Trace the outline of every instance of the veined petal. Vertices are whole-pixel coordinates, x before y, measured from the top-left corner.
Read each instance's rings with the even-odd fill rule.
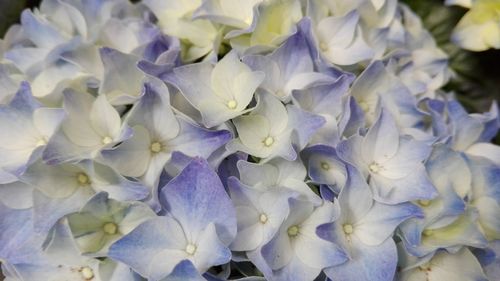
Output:
[[[139,101],[135,104],[126,120],[129,125],[132,126],[140,125],[145,127],[149,132],[152,138],[156,141],[164,141],[172,139],[178,135],[180,128],[179,123],[172,110],[170,103],[170,95],[167,87],[163,82],[151,78],[144,83],[144,94]]]
[[[286,109],[284,105],[277,99],[271,95],[266,93],[257,93],[257,107],[252,111],[252,115],[257,115],[264,116],[268,120],[269,124],[269,129],[270,133],[274,134],[278,134],[283,132],[287,128],[288,122],[288,117]]]
[[[388,204],[396,204],[408,201],[416,200],[420,199],[425,200],[429,200],[435,198],[438,194],[434,186],[430,180],[422,163],[415,166],[413,172],[406,176],[399,179],[392,179],[386,178],[381,175],[371,175],[370,184],[375,200]]]
[[[344,221],[351,224],[357,223],[367,214],[374,204],[372,195],[368,185],[357,169],[352,166],[346,166],[347,170],[347,181],[345,187],[341,191],[339,195],[339,202],[341,211],[341,215]]]
[[[231,136],[230,132],[226,130],[219,130],[215,131],[202,128],[184,119],[179,117],[178,120],[180,127],[179,133],[177,137],[167,142],[167,146],[173,151],[178,151],[184,154],[192,157],[199,156],[205,158],[209,158],[211,154],[230,140]]]
[[[133,135],[131,139],[126,140],[114,149],[100,152],[109,164],[117,169],[122,175],[133,177],[140,177],[146,172],[150,163],[152,155],[151,148],[151,138],[148,130],[141,126],[139,125],[133,127]]]
[[[59,44],[63,43],[66,39],[59,33],[55,27],[50,24],[47,20],[40,17],[34,14],[31,11],[27,10],[22,13],[21,17],[21,21],[23,26],[23,30],[33,43],[40,47],[54,47]]]
[[[89,113],[90,119],[91,124],[94,129],[100,136],[104,137],[108,136],[115,140],[118,136],[121,129],[121,119],[118,113],[108,101],[105,95],[99,95],[93,103],[91,109]]]
[[[128,265],[137,272],[143,276],[155,279],[160,279],[171,273],[180,261],[187,258],[187,254],[183,250],[186,244],[186,240],[182,228],[179,223],[170,217],[158,217],[140,224],[137,228],[116,242],[110,247],[109,256]]]
[[[322,269],[343,263],[348,259],[346,253],[336,244],[330,241],[325,240],[321,238],[315,233],[318,226],[330,222],[340,216],[339,209],[332,202],[324,201],[322,206],[317,207],[311,215],[300,227],[300,234],[299,239],[295,243],[295,254],[303,263],[310,267]]]
[[[368,164],[375,160],[378,163],[383,163],[397,154],[399,146],[399,132],[393,118],[389,112],[382,110],[378,119],[368,132],[364,139],[362,148],[363,157]]]
[[[225,264],[231,260],[231,252],[223,242],[219,240],[214,223],[209,223],[205,229],[201,233],[196,242],[197,246],[196,252],[193,258],[193,262],[196,267],[200,272],[204,272],[213,266],[218,265]]]
[[[369,246],[362,243],[356,236],[352,236],[350,244],[350,249],[351,259],[343,264],[325,269],[326,275],[333,280],[372,280],[379,281],[392,280],[396,271],[397,261],[397,253],[396,246],[392,238],[387,239],[381,244],[377,246]]]
[[[233,240],[236,234],[236,218],[234,208],[219,178],[206,161],[196,157],[182,172],[161,189],[160,196],[161,201],[166,203],[166,207],[167,212],[177,219],[182,226],[187,235],[200,233],[210,222],[214,223],[219,237],[226,246]]]
[[[387,205],[375,202],[370,210],[361,220],[357,221],[355,226],[356,230],[356,235],[364,244],[374,246],[379,245],[391,237],[394,231],[399,224],[409,218],[414,217],[423,218],[423,213],[418,207],[410,203],[406,203],[395,205]]]
[[[193,264],[192,261],[186,259],[181,261],[177,265],[168,276],[160,280],[161,281],[179,281],[183,280],[188,281],[205,281],[206,279],[202,277],[196,268]]]
[[[142,93],[141,88],[144,75],[136,66],[138,59],[132,55],[122,53],[116,50],[109,48],[100,48],[100,54],[104,67],[104,76],[99,89],[100,94],[106,95],[112,105],[120,105],[132,103],[139,99]]]
[[[50,108],[39,108],[33,112],[33,121],[35,126],[42,135],[48,140],[54,133],[58,128],[62,121],[64,116],[64,112],[62,109]]]
[[[403,281],[411,281],[422,280],[423,277],[430,281],[446,280],[469,281],[486,281],[487,279],[483,272],[481,266],[474,255],[465,246],[456,253],[449,253],[445,251],[440,251],[427,263],[422,265],[420,269],[419,267],[402,272],[399,277]]]

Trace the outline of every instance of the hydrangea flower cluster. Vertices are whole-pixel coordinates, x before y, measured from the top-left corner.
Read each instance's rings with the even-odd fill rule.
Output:
[[[44,0],[38,9],[24,11],[19,25],[12,26],[0,44],[0,258],[2,270],[8,281],[269,280],[341,280],[354,281],[431,280],[479,281],[500,276],[500,242],[500,148],[490,143],[500,126],[497,104],[484,114],[468,114],[455,98],[441,89],[451,75],[446,56],[410,9],[394,0],[147,0],[133,4],[125,0]]]

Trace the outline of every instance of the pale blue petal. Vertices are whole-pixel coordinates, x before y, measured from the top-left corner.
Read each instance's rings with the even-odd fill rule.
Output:
[[[398,152],[399,144],[399,132],[393,117],[388,111],[382,110],[378,119],[375,123],[369,130],[363,141],[362,150],[363,159],[370,164],[372,160],[377,162],[392,158]]]
[[[27,184],[20,181],[13,182],[4,184],[0,184],[0,203],[4,204],[8,207],[16,209],[22,209],[31,208],[33,205],[33,186]]]
[[[48,21],[40,18],[40,17],[35,15],[29,10],[25,10],[21,16],[21,20],[23,31],[28,38],[37,46],[43,48],[51,48],[55,46],[64,42],[65,40],[55,27],[50,25]]]
[[[265,275],[268,280],[284,281],[288,281],[292,280],[297,281],[305,281],[316,280],[315,278],[320,274],[321,270],[320,268],[310,267],[305,264],[301,261],[299,257],[294,256],[288,265],[283,268],[273,272],[272,275]]]
[[[316,208],[309,218],[300,225],[300,233],[294,244],[295,256],[308,267],[321,269],[343,263],[348,260],[348,256],[340,246],[328,240],[324,239],[317,235],[317,230],[319,226],[332,221],[338,218],[340,213],[340,209],[338,205],[330,202],[323,202],[322,206]]]
[[[378,246],[368,246],[364,244],[354,236],[350,244],[351,259],[343,264],[325,269],[326,275],[333,280],[385,281],[392,280],[396,272],[397,258],[398,260],[396,246],[391,237]]]
[[[161,189],[160,194],[161,201],[166,203],[165,209],[180,222],[184,230],[190,233],[200,233],[210,222],[214,223],[218,234],[222,242],[227,245],[233,240],[236,234],[236,219],[234,207],[219,178],[206,161],[200,158],[195,158],[182,172]]]
[[[409,218],[416,217],[423,218],[423,214],[420,208],[410,203],[404,203],[396,205],[388,205],[377,203],[375,203],[367,214],[360,220],[356,224],[356,233],[361,242],[367,245],[378,245],[387,239],[389,239],[395,231],[396,227]]]
[[[213,152],[228,142],[232,137],[230,132],[225,130],[217,130],[219,131],[208,130],[192,124],[186,120],[179,117],[180,131],[178,136],[170,142],[172,150],[180,152],[191,157],[199,156],[207,159]]]
[[[207,280],[203,278],[190,260],[182,260],[174,269],[170,275],[160,280],[161,281],[203,281]]]
[[[346,165],[347,177],[347,181],[345,187],[341,191],[339,195],[339,202],[341,211],[341,215],[344,220],[347,223],[353,224],[359,222],[370,210],[374,204],[372,194],[368,185],[358,170],[354,166]]]
[[[224,264],[228,263],[231,259],[231,252],[227,246],[223,244],[219,238],[214,224],[210,222],[207,226],[199,235],[196,242],[197,246],[196,252],[193,257],[194,263],[198,270],[198,271],[203,272],[207,271],[210,267]]]
[[[106,95],[111,104],[116,105],[120,105],[133,103],[141,97],[142,93],[142,83],[144,75],[136,66],[138,59],[132,55],[122,53],[116,50],[109,48],[103,48],[99,50],[104,67],[104,76],[99,88],[99,92]]]
[[[237,178],[232,177],[228,179],[228,187],[230,192],[231,198],[236,210],[238,232],[235,239],[231,245],[231,249],[235,251],[247,251],[254,250],[266,243],[275,235],[281,225],[288,215],[289,211],[288,201],[294,194],[290,192],[285,192],[274,189],[263,191],[254,189],[242,184]],[[262,224],[259,219],[261,214],[265,214],[267,218],[266,224]]]
[[[211,85],[211,76],[214,66],[208,62],[203,62],[201,63],[191,64],[178,67],[174,69],[174,76],[170,77],[170,82],[180,89],[182,93],[193,106],[198,108],[200,101],[206,98],[214,98]],[[197,83],[192,83],[192,81],[197,81]]]
[[[301,153],[305,163],[307,163],[309,176],[313,182],[320,184],[331,185],[338,194],[345,184],[347,178],[347,174],[344,162],[341,161],[336,152],[335,149],[329,146],[317,145],[306,149]]]
[[[499,130],[500,126],[500,117],[498,105],[497,101],[493,101],[493,102],[490,108],[490,111],[478,116],[474,116],[481,120],[484,126],[484,130],[478,140],[480,142],[490,142],[497,134]]]
[[[109,250],[109,257],[124,263],[128,265],[142,276],[154,279],[159,279],[171,273],[174,268],[183,258],[174,255],[168,258],[168,252],[165,256],[165,251],[169,249],[183,251],[186,241],[181,226],[175,220],[170,217],[158,217],[143,223],[131,232],[113,244]],[[166,258],[164,261],[160,257]]]
[[[350,80],[349,82],[348,76],[345,75],[332,82],[328,83],[324,83],[306,88],[301,90],[294,90],[293,93],[294,103],[296,103],[303,109],[315,113],[327,114],[335,116],[341,113],[342,109],[342,97],[345,96],[349,88]]]
[[[352,136],[345,140],[341,141],[338,145],[336,150],[338,155],[341,159],[357,168],[362,174],[367,176],[369,172],[368,169],[367,164],[364,160],[362,155],[361,148],[363,144],[363,138],[357,134]]]
[[[405,177],[398,179],[389,179],[376,175],[372,175],[370,182],[374,197],[377,201],[388,204],[396,204],[408,201],[423,199],[421,200],[429,200],[435,198],[438,194],[434,186],[431,182],[423,165],[423,164],[415,166],[413,172]]]
[[[146,45],[143,55],[144,59],[150,62],[162,64],[172,63],[173,65],[179,58],[180,47],[180,43],[177,38],[168,36],[169,35],[160,34],[155,37],[151,42]]]
[[[296,106],[292,105],[288,105],[287,107],[289,122],[289,126],[294,129],[294,131],[297,137],[297,144],[300,149],[306,147],[308,143],[311,138],[326,122],[325,118],[319,115],[313,114],[303,110]]]
[[[43,140],[44,136],[38,130],[33,122],[33,115],[36,109],[40,108],[40,104],[33,98],[29,84],[25,82],[22,82],[18,91],[8,105],[0,105],[0,156],[2,159],[1,169],[17,177],[23,173],[29,164],[37,159],[42,152],[43,146],[38,146],[37,142]]]
[[[47,57],[51,50],[44,48],[26,47],[28,48],[17,48],[9,50],[5,54],[5,58],[13,62],[13,64],[23,72],[29,71],[38,64],[39,64],[41,59]]]
[[[479,120],[470,117],[463,107],[456,101],[451,101],[447,103],[448,115],[450,119],[451,126],[452,144],[452,148],[458,150],[464,150],[477,141],[481,135],[484,129],[484,127]]]
[[[303,73],[308,73],[313,72],[314,66],[312,58],[309,52],[309,47],[306,38],[302,32],[298,31],[288,38],[285,43],[268,56],[252,55],[246,56],[242,58],[243,62],[255,71],[262,71],[267,75],[261,87],[271,93],[276,95],[280,98],[288,99],[292,92],[284,92],[287,83],[292,80],[295,75]]]
[[[41,107],[41,105],[32,95],[30,86],[28,82],[22,82],[17,93],[16,94],[9,104],[9,107],[24,113],[32,113],[36,109]]]
[[[33,199],[34,219],[34,228],[37,233],[47,234],[57,221],[61,218],[70,213],[78,211],[90,198],[95,193],[91,190],[88,190],[84,188],[80,188],[69,197],[60,199],[58,198],[51,198],[38,191],[34,191]]]
[[[345,123],[346,124],[339,127],[344,127],[343,135],[348,138],[358,133],[360,129],[365,127],[365,119],[363,110],[361,109],[352,96],[349,96],[344,110],[346,115],[349,111],[348,119],[342,120],[341,124]]]
[[[491,280],[496,280],[493,278],[495,278],[500,275],[500,240],[495,240],[497,241],[490,242],[490,246],[495,255],[493,260],[489,263],[486,265],[483,264],[484,267],[484,271],[487,277]],[[478,259],[481,261],[481,258]]]
[[[86,166],[86,170],[91,177],[95,177],[96,182],[92,183],[92,188],[97,191],[104,191],[109,194],[110,198],[115,199],[120,201],[141,200],[147,197],[150,192],[148,188],[139,182],[128,179],[118,173],[110,167],[95,162],[89,163],[83,162]]]
[[[3,262],[11,265],[36,262],[39,257],[40,257],[42,244],[45,237],[37,235],[33,230],[33,209],[12,209],[0,203],[0,229],[2,230],[0,233],[0,258]]]
[[[135,104],[127,118],[128,124],[132,126],[141,125],[147,128],[154,138],[160,138],[155,141],[164,141],[174,138],[179,132],[179,125],[170,105],[170,94],[166,85],[161,81],[151,78],[146,81],[143,86],[144,94],[139,101]]]

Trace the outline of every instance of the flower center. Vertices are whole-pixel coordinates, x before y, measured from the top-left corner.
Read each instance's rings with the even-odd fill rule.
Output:
[[[426,207],[430,205],[431,201],[429,200],[418,200],[417,203],[421,206]]]
[[[298,226],[294,225],[294,226],[289,227],[287,231],[287,232],[290,237],[294,237],[298,235],[299,231],[300,230]]]
[[[227,106],[228,108],[233,110],[236,109],[237,105],[238,105],[236,101],[235,100],[231,100],[227,102]]]
[[[421,271],[430,271],[431,269],[431,265],[428,261],[427,263],[420,265],[419,268]]]
[[[320,42],[319,46],[322,51],[324,52],[328,51],[329,47],[328,44],[327,44],[324,42]]]
[[[270,136],[266,137],[263,141],[264,145],[267,147],[269,147],[274,144],[275,141],[273,137]]]
[[[261,215],[260,213],[259,220],[262,224],[265,224],[268,220],[268,218],[266,214],[262,213]]]
[[[330,165],[329,164],[325,162],[321,162],[321,168],[326,171],[328,171],[330,169]]]
[[[349,234],[348,235],[353,233],[353,226],[350,224],[344,224],[343,226],[343,230],[345,234]]]
[[[113,235],[117,233],[118,228],[116,224],[111,222],[109,222],[105,224],[104,223],[103,230],[106,234]]]
[[[285,96],[285,92],[283,90],[279,90],[276,92],[276,96],[281,97]]]
[[[156,153],[160,152],[162,149],[162,144],[159,142],[153,142],[150,147],[151,152]]]
[[[381,166],[377,163],[374,162],[369,165],[369,170],[373,173],[377,173],[381,170]]]
[[[425,236],[429,236],[433,234],[435,232],[431,229],[426,229],[423,231],[423,235]]]
[[[90,181],[88,175],[84,173],[79,173],[77,176],[77,182],[81,185],[86,185],[90,183]]]
[[[106,136],[102,139],[102,143],[104,144],[108,144],[112,142],[113,141],[111,137],[107,136]]]
[[[84,279],[89,280],[93,278],[94,277],[94,273],[92,269],[89,267],[83,267],[80,272]]]
[[[35,146],[37,147],[46,145],[47,143],[48,142],[44,139],[42,138],[38,140]]]
[[[185,251],[186,253],[190,255],[194,255],[197,249],[197,248],[194,244],[190,243],[186,246]]]
[[[361,101],[358,103],[360,107],[364,112],[368,112],[370,108],[369,104],[364,101]]]

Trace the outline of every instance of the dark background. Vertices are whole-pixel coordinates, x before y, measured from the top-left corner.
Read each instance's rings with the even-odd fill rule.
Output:
[[[467,10],[460,7],[447,7],[443,6],[444,0],[401,0],[407,3],[423,20],[425,26],[429,29],[436,39],[437,43],[450,55],[450,65],[456,75],[444,89],[455,92],[458,98],[470,112],[482,112],[487,111],[493,100],[500,101],[500,50],[491,50],[483,52],[470,52],[460,49],[449,42],[449,37],[453,28]],[[9,26],[19,21],[19,15],[24,8],[31,8],[35,7],[39,4],[40,0],[0,0],[0,36],[1,38]],[[495,142],[500,143],[500,135]]]

